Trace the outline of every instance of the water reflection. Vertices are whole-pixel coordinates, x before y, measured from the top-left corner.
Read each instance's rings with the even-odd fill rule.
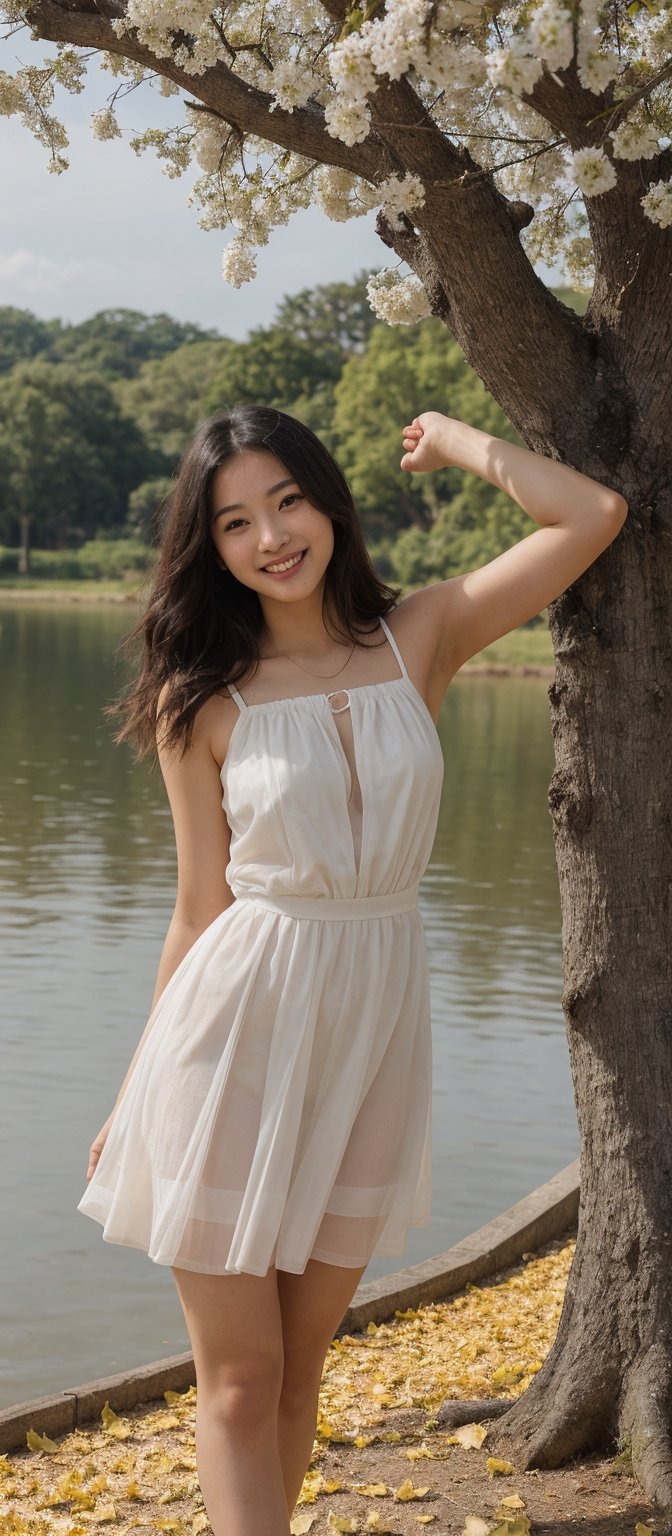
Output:
[[[160,775],[112,744],[112,727],[100,711],[126,675],[113,651],[130,621],[126,609],[15,606],[0,607],[5,729],[2,735],[0,867],[5,1008],[0,1145],[0,1188],[6,1233],[0,1290],[5,1323],[1,1348],[2,1404],[62,1388],[188,1347],[171,1274],[133,1251],[102,1243],[99,1227],[77,1213],[89,1144],[111,1106],[146,1018],[174,893],[175,866],[172,826]],[[422,897],[431,968],[434,1027],[434,1216],[431,1228],[413,1231],[406,1259],[373,1260],[368,1279],[435,1254],[506,1206],[576,1156],[577,1137],[560,999],[560,917],[547,795],[552,759],[545,683],[527,679],[458,679],[449,691],[439,728],[447,771],[439,830]]]

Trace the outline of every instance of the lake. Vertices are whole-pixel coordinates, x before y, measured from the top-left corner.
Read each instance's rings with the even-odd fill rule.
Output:
[[[1,1390],[1,1407],[189,1348],[170,1270],[151,1263],[144,1254],[103,1242],[100,1227],[75,1209],[84,1188],[89,1145],[111,1108],[149,1011],[160,953],[174,903],[175,865],[172,825],[160,774],[115,745],[103,709],[127,675],[114,649],[134,618],[131,609],[0,602],[3,703],[0,872],[3,996],[3,1068],[0,1080],[0,1179],[3,1219]],[[420,898],[430,954],[434,1049],[434,1190],[432,1226],[412,1231],[405,1257],[373,1260],[365,1278],[372,1279],[441,1252],[554,1174],[578,1155],[578,1139],[562,1009],[560,910],[547,791],[553,764],[546,680],[473,676],[463,671],[449,688],[439,725],[446,772],[438,834]]]

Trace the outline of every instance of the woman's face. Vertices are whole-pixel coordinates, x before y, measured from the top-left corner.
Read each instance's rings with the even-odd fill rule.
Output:
[[[236,455],[218,470],[213,477],[211,533],[219,561],[244,585],[258,592],[260,597],[285,602],[306,598],[323,589],[325,573],[334,548],[333,526],[330,518],[311,504],[280,460],[269,451],[249,449]]]

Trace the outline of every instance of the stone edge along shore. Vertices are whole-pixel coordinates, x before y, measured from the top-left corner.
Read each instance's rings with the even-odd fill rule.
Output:
[[[414,1309],[457,1293],[467,1285],[488,1278],[577,1227],[579,1211],[579,1158],[504,1212],[441,1255],[359,1286],[337,1332],[337,1336],[363,1331],[369,1322],[381,1323],[393,1318],[396,1310]],[[53,1438],[97,1420],[106,1400],[118,1414],[162,1396],[165,1390],[185,1391],[195,1380],[193,1357],[187,1352],[59,1392],[53,1396],[34,1399],[0,1411],[0,1453],[25,1447],[28,1428]]]

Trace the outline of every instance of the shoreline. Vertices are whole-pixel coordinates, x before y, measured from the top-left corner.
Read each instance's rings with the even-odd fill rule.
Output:
[[[93,584],[87,589],[75,587],[69,588],[45,582],[25,589],[0,586],[0,612],[4,601],[11,607],[17,605],[74,606],[96,608],[107,607],[139,609],[143,598],[137,591],[103,590],[97,591]],[[551,681],[555,675],[555,665],[553,659],[519,661],[479,660],[477,656],[465,663],[455,676],[459,679],[466,677],[527,677]]]
[[[51,604],[90,603],[94,605],[109,604],[113,605],[126,604],[140,605],[141,598],[137,592],[129,592],[106,590],[100,592],[75,588],[69,589],[54,585],[51,590],[51,582],[43,585],[25,588],[7,587],[0,586],[0,605],[5,598],[12,602],[25,602],[29,603],[42,601]]]

